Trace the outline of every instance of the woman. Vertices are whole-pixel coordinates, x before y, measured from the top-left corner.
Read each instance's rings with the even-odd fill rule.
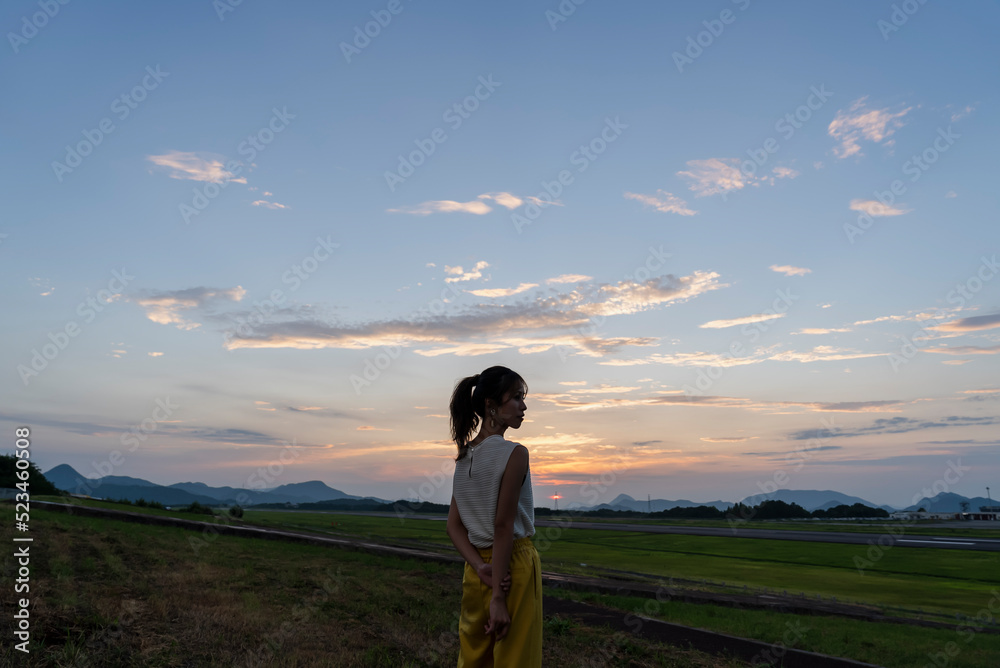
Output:
[[[458,446],[452,498],[447,525],[448,535],[466,561],[459,632],[461,648],[457,666],[540,667],[542,658],[542,596],[540,559],[529,537],[534,534],[534,518],[528,452],[525,447],[502,437],[508,427],[518,429],[524,420],[526,385],[521,376],[505,367],[495,366],[458,382],[450,403],[452,437]],[[509,594],[504,587],[493,587],[494,582],[504,583],[509,572]],[[478,424],[479,432],[469,440]]]

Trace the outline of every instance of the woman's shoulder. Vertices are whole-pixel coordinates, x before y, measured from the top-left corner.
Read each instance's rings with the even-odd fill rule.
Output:
[[[521,443],[507,439],[502,436],[497,435],[499,439],[500,438],[506,446],[511,448],[524,447]]]

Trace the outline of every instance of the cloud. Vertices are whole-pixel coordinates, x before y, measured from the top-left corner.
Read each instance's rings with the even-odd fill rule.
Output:
[[[728,286],[718,283],[719,274],[714,272],[696,271],[692,275],[676,278],[672,274],[649,279],[643,282],[625,281],[615,284],[603,285],[598,290],[598,299],[592,303],[581,305],[580,310],[589,316],[600,316],[619,315],[644,311],[660,304],[675,301],[685,301],[701,294]]]
[[[845,349],[839,349],[828,346],[817,346],[811,351],[801,352],[793,351],[775,352],[776,345],[771,347],[740,356],[718,353],[703,352],[658,354],[636,359],[616,359],[599,362],[603,365],[616,366],[628,366],[652,364],[666,364],[674,366],[705,366],[728,367],[756,364],[768,361],[796,362],[805,363],[823,361],[836,361],[883,356],[888,353],[867,353]]]
[[[251,203],[254,206],[262,206],[266,208],[274,210],[277,209],[284,209],[288,208],[287,206],[279,203],[266,201],[267,200],[256,200]]]
[[[850,210],[859,211],[873,217],[879,217],[903,215],[912,211],[908,209],[903,209],[884,204],[876,200],[867,200],[855,199],[850,201]]]
[[[432,213],[449,213],[460,212],[469,213],[477,215],[483,215],[492,211],[491,207],[481,201],[476,200],[468,202],[460,202],[448,200],[442,200],[440,201],[428,201],[412,207],[405,207],[397,209],[387,209],[387,212],[426,216]]]
[[[689,353],[659,353],[640,358],[607,360],[599,364],[611,366],[631,366],[653,364],[665,364],[673,366],[707,366],[724,367],[739,366],[759,363],[768,359],[767,352],[760,352],[740,357],[723,354],[697,351]]]
[[[938,311],[932,312],[923,311],[911,312],[905,315],[895,315],[881,316],[873,319],[858,321],[852,323],[856,326],[872,324],[883,322],[898,322],[905,321],[922,322],[927,320],[945,317],[943,314],[944,309],[939,309]]]
[[[55,289],[48,280],[38,277],[28,278],[30,284],[36,288],[43,290],[44,291],[39,293],[40,296],[49,296],[53,293]]]
[[[840,144],[833,149],[834,154],[841,159],[856,155],[862,155],[860,141],[867,140],[876,143],[884,143],[891,146],[894,140],[888,139],[905,123],[901,120],[912,108],[912,106],[892,114],[888,109],[874,110],[866,107],[867,95],[855,101],[847,111],[840,110],[828,127],[828,134]]]
[[[478,261],[471,271],[466,272],[462,266],[451,267],[446,265],[445,272],[451,276],[445,279],[445,283],[464,282],[481,278],[482,276],[481,270],[491,265],[485,261]]]
[[[490,298],[507,297],[526,291],[533,288],[538,287],[538,284],[532,283],[521,283],[515,288],[484,289],[468,291],[473,295]]]
[[[1000,313],[995,314],[985,315],[965,318],[932,327],[931,329],[938,331],[953,332],[960,332],[975,331],[995,328],[1000,326]]]
[[[158,420],[154,438],[170,437],[190,441],[211,441],[246,446],[268,445],[288,445],[285,439],[265,433],[247,429],[225,428],[181,424],[179,420]],[[118,439],[120,435],[125,433],[135,426],[124,422],[109,423],[66,420],[43,415],[20,414],[16,416],[6,414],[0,410],[0,420],[51,427],[86,436]],[[309,443],[295,442],[295,446],[314,447]]]
[[[546,284],[555,284],[578,283],[592,280],[592,277],[579,274],[566,274],[545,280]]]
[[[705,323],[699,326],[701,328],[713,328],[718,329],[771,320],[778,318],[784,317],[786,313],[773,313],[771,314],[757,314],[733,319],[715,320]]]
[[[799,177],[799,171],[785,167],[774,167],[769,174],[762,173],[758,176],[745,172],[740,168],[741,162],[739,158],[713,158],[705,160],[693,160],[686,163],[690,170],[677,172],[677,175],[687,180],[689,189],[693,191],[697,198],[717,194],[725,194],[731,190],[739,190],[747,186],[759,187],[762,182],[773,186],[776,179]]]
[[[753,437],[739,436],[741,437],[701,437],[699,440],[712,443],[726,443],[743,442],[759,438],[755,436]]]
[[[488,193],[477,196],[480,199],[492,200],[496,203],[509,209],[517,208],[523,204],[523,200],[520,198],[507,192],[496,192],[492,193]]]
[[[905,402],[897,400],[884,400],[849,402],[764,401],[741,397],[684,394],[678,393],[657,394],[652,396],[620,398],[616,397],[601,397],[589,399],[566,393],[558,394],[533,393],[532,398],[569,410],[583,411],[610,408],[626,408],[644,406],[684,406],[706,408],[735,408],[756,411],[787,413],[791,409],[812,412],[843,412],[860,413],[883,412],[897,412]]]
[[[679,171],[677,175],[689,180],[689,189],[693,191],[697,197],[702,197],[741,189],[748,184],[738,166],[740,162],[738,158],[711,158],[713,159],[687,161],[688,171]]]
[[[954,190],[950,190],[945,194],[945,198],[957,198],[957,194]]]
[[[164,353],[162,352],[148,352],[147,355],[151,357],[159,357],[164,355]]]
[[[694,215],[698,212],[689,208],[684,200],[668,192],[658,189],[655,196],[645,195],[628,192],[624,193],[624,198],[637,200],[647,206],[651,206],[658,211],[686,216],[690,216]]]
[[[419,355],[426,357],[435,357],[443,355],[454,355],[458,357],[489,355],[495,354],[510,347],[507,343],[498,341],[494,343],[464,342],[453,345],[429,349],[416,349],[414,352]],[[542,352],[552,347],[550,344],[538,352]]]
[[[831,333],[839,333],[852,331],[848,328],[806,328],[802,329],[797,332],[791,332],[793,334],[821,335]]]
[[[368,425],[363,425],[356,428],[357,431],[392,431],[392,429],[386,428],[379,428],[374,426]]]
[[[155,165],[170,170],[168,176],[173,179],[190,180],[218,183],[226,182],[247,183],[245,178],[235,178],[233,173],[225,169],[222,157],[209,154],[202,154],[191,152],[172,151],[162,155],[150,155],[145,158]]]
[[[801,462],[811,456],[803,456],[807,453],[834,450],[842,450],[843,446],[822,445],[814,447],[797,449],[790,451],[783,451],[745,452],[740,454],[747,456],[754,456],[763,457],[775,461],[780,461]]]
[[[772,265],[769,267],[773,272],[781,273],[787,276],[801,276],[812,272],[811,269],[792,266],[790,265]]]
[[[130,300],[146,309],[146,315],[151,321],[161,324],[173,324],[182,329],[191,329],[199,327],[201,323],[191,321],[187,319],[187,314],[202,308],[208,303],[218,300],[240,301],[246,292],[241,286],[229,289],[223,289],[200,287],[174,291],[158,292],[132,297]]]
[[[279,322],[273,320],[259,325],[246,335],[238,333],[225,341],[226,348],[364,349],[381,346],[423,346],[415,351],[423,356],[455,355],[460,356],[490,354],[513,348],[522,354],[540,353],[556,348],[564,354],[578,354],[591,357],[607,356],[627,346],[652,346],[658,341],[648,337],[602,337],[592,333],[591,320],[594,316],[625,315],[691,299],[705,292],[721,288],[715,273],[695,271],[692,275],[679,277],[665,275],[642,282],[624,281],[612,284],[579,284],[570,293],[556,293],[552,290],[520,302],[508,304],[480,304],[466,307],[453,314],[429,315],[423,313],[409,317],[350,324],[324,322],[313,316]],[[481,261],[472,273],[458,267],[445,268],[456,279],[474,274],[487,265]]]
[[[950,118],[950,122],[956,122],[967,116],[972,113],[977,105],[968,105],[956,112],[953,112]]]
[[[926,352],[949,355],[981,355],[996,354],[1000,353],[1000,345],[983,347],[971,346],[939,347],[940,348],[927,348]]]
[[[776,167],[772,169],[772,174],[774,174],[774,178],[795,178],[801,174],[798,171],[787,167]]]
[[[558,206],[564,206],[558,201],[546,201],[533,196],[522,198],[507,192],[501,192],[486,193],[478,195],[476,200],[465,202],[461,202],[449,200],[436,200],[424,202],[415,206],[387,209],[388,213],[398,213],[425,216],[435,213],[452,213],[459,212],[480,215],[484,215],[494,210],[486,202],[491,201],[508,209],[518,208],[528,201],[542,207],[553,205]]]
[[[600,385],[600,386],[570,390],[569,389],[569,394],[621,394],[641,389],[636,386],[618,386]]]
[[[808,440],[814,438],[849,438],[879,434],[891,434],[906,433],[928,429],[956,427],[985,426],[1000,424],[1000,416],[975,417],[971,416],[949,416],[934,420],[920,420],[912,418],[899,416],[891,418],[881,418],[874,420],[870,426],[850,429],[836,427],[832,429],[810,429],[791,432],[788,436],[791,440]]]
[[[795,361],[803,363],[822,361],[835,361],[866,358],[883,356],[887,353],[867,353],[828,346],[815,346],[812,351],[804,352],[784,352],[773,355],[769,359],[780,361]]]

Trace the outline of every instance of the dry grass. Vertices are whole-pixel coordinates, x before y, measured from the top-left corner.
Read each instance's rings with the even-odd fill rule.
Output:
[[[36,510],[32,512],[31,585],[32,653],[26,658],[6,641],[0,652],[0,665],[102,667],[137,666],[454,666],[457,656],[457,614],[460,596],[461,567],[310,546],[221,536],[201,545],[195,532],[71,516]],[[545,626],[545,666],[720,667],[742,664],[578,625],[571,620],[548,616]],[[0,509],[0,541],[11,546],[12,509]],[[6,610],[15,597],[9,576],[0,597]],[[5,574],[12,573],[13,558],[4,557]]]

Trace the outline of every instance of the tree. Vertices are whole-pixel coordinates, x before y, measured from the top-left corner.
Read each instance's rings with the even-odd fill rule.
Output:
[[[30,495],[59,495],[59,491],[51,482],[47,480],[34,463],[29,461],[26,468],[20,470],[28,470],[28,491]],[[14,455],[0,455],[0,488],[17,488],[16,484],[24,482],[17,475],[17,462],[19,458]]]
[[[214,512],[211,507],[205,506],[201,504],[194,500],[188,507],[179,508],[183,512],[188,512],[201,514],[214,515]]]

